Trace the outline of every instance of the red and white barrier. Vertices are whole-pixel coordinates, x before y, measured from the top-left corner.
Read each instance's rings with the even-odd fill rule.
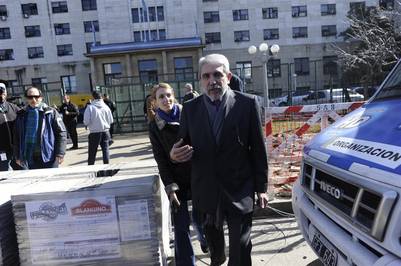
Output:
[[[301,153],[304,143],[313,136],[309,133],[306,139],[302,136],[309,130],[311,126],[318,124],[320,121],[320,129],[326,128],[329,124],[329,117],[336,122],[341,117],[337,112],[351,111],[361,106],[365,102],[349,102],[347,103],[335,103],[311,105],[300,106],[274,107],[267,108],[265,118],[265,125],[266,143],[270,168],[269,173],[269,182],[274,188],[274,194],[279,194],[289,196],[291,195],[290,184],[294,182],[299,174],[300,168]],[[294,117],[298,117],[298,120],[294,120],[298,125],[292,129],[281,133],[273,132],[274,119],[280,120],[280,123],[284,123]],[[298,124],[302,121],[306,120],[303,124]]]

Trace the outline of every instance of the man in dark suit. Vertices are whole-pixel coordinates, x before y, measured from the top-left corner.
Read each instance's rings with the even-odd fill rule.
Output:
[[[226,261],[223,223],[226,219],[229,232],[229,265],[247,266],[252,264],[251,259],[251,250],[252,246],[250,238],[255,191],[257,193],[261,208],[267,206],[267,160],[260,118],[260,109],[254,96],[231,90],[229,86],[231,75],[227,58],[219,54],[212,54],[200,59],[199,68],[201,74],[200,83],[203,91],[202,95],[184,104],[181,118],[179,135],[181,138],[173,147],[169,155],[173,161],[180,162],[191,160],[192,164],[191,181],[193,206],[200,211],[211,256],[211,265],[220,265]]]

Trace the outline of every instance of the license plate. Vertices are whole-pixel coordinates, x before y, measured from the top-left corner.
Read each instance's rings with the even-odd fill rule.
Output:
[[[325,266],[336,266],[337,264],[337,252],[328,241],[325,237],[320,234],[317,230],[314,234],[311,246],[316,252]]]

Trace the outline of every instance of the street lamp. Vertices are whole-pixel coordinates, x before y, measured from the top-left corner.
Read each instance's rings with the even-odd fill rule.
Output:
[[[263,69],[264,79],[264,88],[265,86],[264,95],[264,103],[265,111],[266,113],[268,106],[269,108],[269,101],[268,82],[267,63],[271,56],[270,57],[269,50],[273,56],[277,55],[280,49],[279,45],[275,44],[274,44],[269,48],[268,44],[266,43],[261,43],[257,49],[257,47],[253,45],[248,48],[248,53],[252,55],[256,54],[258,49],[262,56]]]

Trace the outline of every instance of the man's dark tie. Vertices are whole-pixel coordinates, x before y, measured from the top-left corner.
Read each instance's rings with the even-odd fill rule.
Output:
[[[216,109],[216,112],[220,111],[219,110],[219,108],[221,104],[221,100],[216,100],[211,103],[215,106]]]

